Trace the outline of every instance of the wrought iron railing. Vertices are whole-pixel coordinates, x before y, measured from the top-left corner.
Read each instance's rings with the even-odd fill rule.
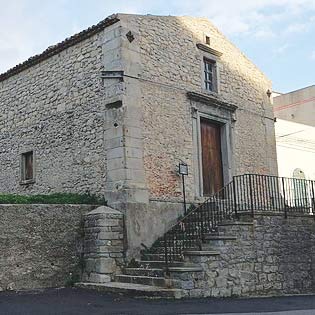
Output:
[[[315,181],[302,179],[252,174],[244,174],[246,175],[236,176],[232,179],[235,187],[234,200],[234,206],[237,212],[250,212],[253,216],[256,211],[264,211],[279,212],[283,213],[285,217],[290,213],[298,213],[313,214],[315,211],[315,206],[314,202],[315,198]]]
[[[190,211],[165,233],[163,237],[159,239],[155,242],[147,253],[163,256],[165,261],[166,267],[171,263],[178,260],[182,260],[184,250],[191,249],[200,249],[201,244],[204,239],[205,235],[215,231],[220,223],[227,220],[238,218],[241,213],[249,213],[252,217],[258,211],[282,213],[286,217],[291,213],[301,213],[309,215],[314,215],[315,211],[315,181],[291,178],[253,174],[244,174],[246,175],[235,176],[231,182],[194,209]]]

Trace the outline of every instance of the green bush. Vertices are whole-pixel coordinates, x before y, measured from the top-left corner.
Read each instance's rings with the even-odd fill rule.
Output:
[[[30,196],[10,194],[0,194],[0,204],[85,204],[102,205],[106,205],[106,201],[103,197],[88,193],[83,194],[69,193],[53,193],[55,194],[43,195],[30,195]]]

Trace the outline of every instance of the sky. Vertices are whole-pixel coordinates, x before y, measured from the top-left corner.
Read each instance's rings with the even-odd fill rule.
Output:
[[[143,0],[127,1],[117,0],[113,1],[102,0],[0,0],[0,74],[19,63],[72,35],[88,27],[97,23],[113,13],[130,13],[164,15],[185,15],[207,17],[266,74],[273,83],[273,90],[284,93],[315,84],[315,0],[169,0]]]

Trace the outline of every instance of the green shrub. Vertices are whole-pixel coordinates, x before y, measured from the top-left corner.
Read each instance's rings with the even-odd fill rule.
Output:
[[[10,194],[0,194],[0,204],[85,204],[102,205],[106,205],[107,203],[104,197],[88,193],[83,194],[69,193],[53,193],[55,194],[43,195],[30,195],[30,196]]]

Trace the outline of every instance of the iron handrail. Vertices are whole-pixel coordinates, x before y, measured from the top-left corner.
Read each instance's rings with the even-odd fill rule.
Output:
[[[315,181],[293,178],[278,177],[271,175],[249,174],[233,176],[233,180],[217,192],[208,198],[201,204],[181,218],[159,239],[150,248],[149,253],[154,254],[162,252],[166,267],[174,261],[182,259],[184,251],[190,248],[199,248],[206,234],[210,233],[216,230],[219,224],[227,220],[238,218],[241,213],[248,213],[253,217],[257,211],[270,211],[284,214],[285,218],[291,213],[301,213],[311,215],[315,215]]]

